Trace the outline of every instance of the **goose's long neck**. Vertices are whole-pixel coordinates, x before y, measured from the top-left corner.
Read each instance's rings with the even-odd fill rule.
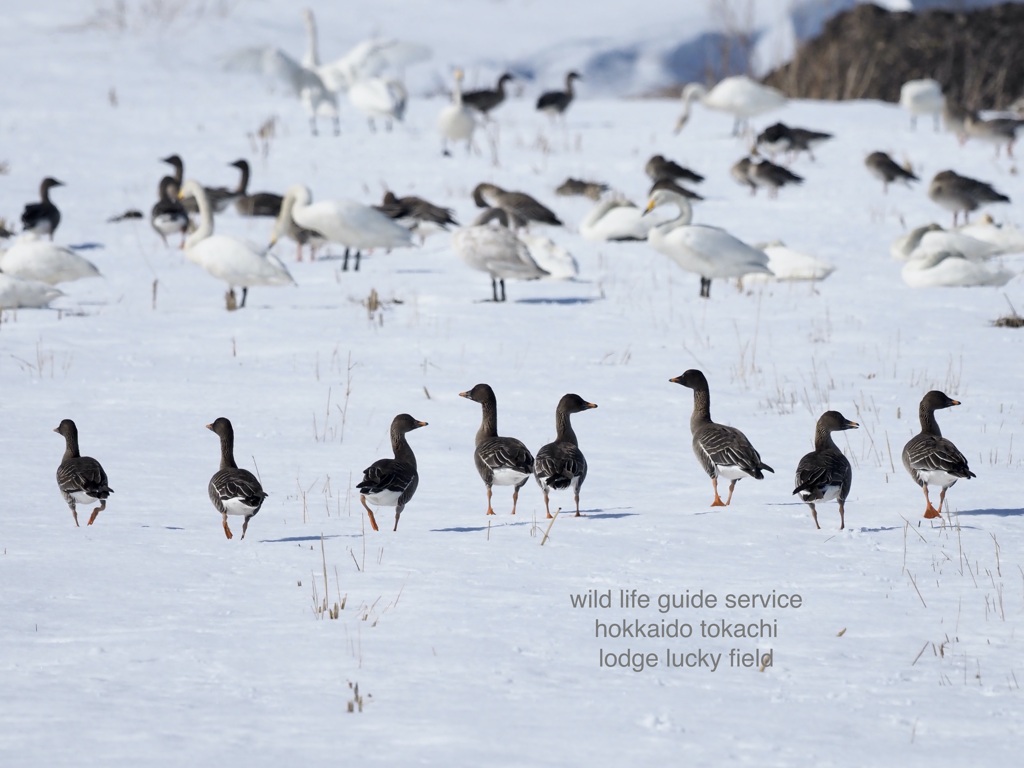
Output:
[[[463,105],[462,89],[461,78],[456,76],[453,91],[453,103],[458,107],[462,107]]]
[[[50,187],[46,184],[42,184],[40,190],[40,194],[41,202],[45,204],[50,204],[49,191]]]
[[[565,91],[570,98],[574,97],[574,88],[573,84],[574,78],[567,76],[566,81],[566,86]]]
[[[62,460],[65,461],[72,459],[80,458],[80,452],[77,433],[70,433],[65,436],[66,441],[66,445]]]
[[[941,437],[941,431],[935,416],[934,409],[922,403],[919,410],[919,415],[922,432],[933,435],[937,437]]]
[[[556,442],[567,442],[578,446],[578,440],[576,435],[571,426],[571,415],[568,411],[557,410],[555,415],[556,431]]]
[[[832,437],[832,431],[826,426],[820,425],[816,427],[814,442],[815,451],[834,450],[839,450]]]
[[[240,196],[245,196],[247,193],[247,189],[250,178],[250,169],[247,163],[239,167],[240,177],[238,185],[236,189],[236,194]]]
[[[220,470],[237,468],[233,455],[233,433],[220,434],[221,454]]]
[[[412,449],[407,440],[406,432],[398,430],[392,430],[391,435],[391,441],[395,459],[410,465],[415,468],[416,466],[416,459]]]
[[[697,428],[711,422],[710,407],[710,394],[708,389],[694,389],[694,404],[690,422],[691,426],[691,431],[696,431]]]
[[[485,402],[481,404],[482,408],[482,416],[481,425],[477,433],[476,438],[477,444],[489,438],[497,436],[497,410],[496,403],[492,402]]]

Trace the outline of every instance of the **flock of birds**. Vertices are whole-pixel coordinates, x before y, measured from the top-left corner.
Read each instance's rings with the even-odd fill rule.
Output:
[[[571,423],[571,416],[598,407],[571,392],[561,397],[555,412],[556,437],[534,455],[520,439],[498,434],[496,396],[491,386],[483,382],[459,395],[481,405],[481,422],[475,438],[474,463],[486,489],[487,515],[493,515],[492,494],[493,486],[513,486],[511,514],[515,515],[520,490],[533,476],[542,491],[547,519],[551,519],[550,491],[572,490],[576,516],[580,517],[580,492],[589,468]],[[710,412],[710,387],[703,371],[692,369],[668,380],[693,390],[693,408],[690,420],[693,453],[713,484],[713,507],[730,506],[737,481],[746,477],[762,480],[766,471],[774,473],[741,430],[713,421]],[[921,429],[902,449],[902,462],[915,483],[922,488],[926,500],[925,519],[940,517],[947,490],[959,480],[976,477],[962,453],[941,432],[934,412],[961,404],[940,391],[930,391],[920,400],[919,413]],[[816,503],[837,500],[841,529],[845,528],[845,504],[852,486],[852,465],[832,439],[832,433],[860,427],[832,409],[819,417],[814,432],[814,450],[801,458],[796,466],[793,494],[809,505],[815,526],[819,528]],[[395,507],[394,532],[398,527],[401,515],[419,485],[417,461],[406,434],[428,424],[403,412],[393,418],[390,430],[393,457],[379,459],[366,468],[357,487],[372,530],[380,530],[372,507]],[[220,464],[207,485],[213,507],[221,516],[225,537],[234,538],[227,517],[243,517],[242,537],[268,496],[257,477],[234,462],[234,426],[222,416],[206,426],[220,438]],[[53,430],[65,438],[65,450],[56,474],[58,487],[79,526],[76,504],[96,504],[86,524],[92,526],[112,492],[104,469],[96,459],[81,455],[77,426],[66,418]],[[723,502],[718,484],[719,478],[729,481],[727,497]],[[932,504],[928,486],[940,487],[938,506]]]

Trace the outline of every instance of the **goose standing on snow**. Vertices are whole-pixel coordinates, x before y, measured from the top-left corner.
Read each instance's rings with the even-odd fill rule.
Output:
[[[689,120],[692,102],[698,100],[707,108],[728,113],[734,117],[732,135],[741,135],[749,129],[749,118],[783,107],[788,99],[778,90],[761,84],[744,75],[738,75],[725,78],[712,88],[710,92],[700,83],[688,83],[682,90],[681,97],[684,107],[675,127],[675,133],[679,133]]]
[[[969,468],[967,460],[951,441],[943,437],[935,416],[935,410],[961,405],[959,401],[950,398],[942,392],[932,390],[925,395],[919,406],[921,432],[910,440],[903,449],[902,458],[904,466],[913,479],[923,490],[926,500],[925,519],[940,517],[946,491],[959,480],[977,477]],[[929,485],[941,486],[941,490],[938,508],[931,505],[928,490]]]
[[[502,209],[487,209],[479,215],[472,225],[458,229],[452,234],[452,249],[471,268],[485,272],[490,276],[492,284],[492,301],[502,302],[506,301],[505,279],[530,280],[548,276],[548,272],[539,266],[531,255],[528,245],[508,226],[508,215]]]
[[[686,197],[673,182],[662,181],[655,184],[646,209],[648,213],[661,205],[675,204],[680,212],[675,219],[655,225],[648,233],[648,240],[655,249],[671,258],[684,270],[697,273],[701,278],[700,297],[709,298],[712,279],[738,277],[753,273],[770,273],[767,256],[719,228],[711,226],[692,224],[692,208]]]
[[[935,79],[917,79],[906,82],[901,86],[899,104],[911,115],[911,129],[915,131],[917,118],[922,115],[931,115],[934,123],[934,129],[938,132],[940,124],[940,117],[943,113],[946,101],[943,95],[941,86]]]
[[[150,220],[153,228],[161,237],[166,248],[168,246],[167,235],[180,234],[182,239],[179,247],[183,247],[187,230],[190,222],[188,214],[182,204],[177,197],[179,191],[177,183],[172,177],[164,176],[158,186],[158,202],[152,207]]]
[[[396,222],[417,234],[423,239],[432,232],[447,230],[449,225],[459,226],[453,215],[452,209],[442,207],[416,196],[397,197],[392,191],[386,191],[381,204],[374,207]]]
[[[569,71],[565,78],[565,89],[560,91],[556,90],[544,92],[538,99],[536,105],[536,110],[546,113],[552,117],[563,116],[574,99],[575,95],[573,84],[575,80],[582,80],[582,76],[574,71]]]
[[[644,170],[653,183],[663,180],[668,180],[676,182],[685,181],[699,183],[705,180],[703,176],[659,154],[651,157],[645,165]]]
[[[755,195],[758,187],[752,179],[751,174],[754,161],[749,157],[743,157],[730,167],[730,176],[739,184],[748,188],[751,195]]]
[[[764,478],[763,471],[775,472],[772,468],[765,464],[746,436],[736,428],[716,423],[711,420],[709,386],[705,375],[699,370],[691,369],[668,381],[693,389],[694,395],[694,404],[690,422],[693,450],[700,463],[712,480],[714,493],[714,499],[711,506],[726,506],[730,504],[736,482],[743,477]],[[718,492],[718,477],[728,478],[730,482],[727,499],[723,503]]]
[[[587,197],[595,201],[600,200],[604,192],[610,189],[608,185],[600,182],[596,182],[577,179],[569,177],[555,189],[556,194],[560,196],[580,196]]]
[[[408,247],[413,245],[412,233],[375,208],[344,199],[319,201],[313,204],[311,191],[305,185],[297,184],[290,187],[286,192],[271,242],[271,247],[286,229],[286,219],[291,219],[298,226],[316,233],[327,241],[337,243],[347,248],[342,270],[348,270],[349,249],[355,249],[355,270],[359,269],[362,249]]]
[[[208,485],[208,492],[215,509],[221,513],[224,533],[228,539],[234,538],[227,521],[228,515],[235,515],[244,517],[241,539],[244,539],[249,521],[258,513],[268,495],[262,488],[260,481],[249,470],[238,468],[233,455],[234,436],[232,424],[227,418],[220,417],[205,427],[217,434],[220,440],[221,458],[219,469],[211,478]]]
[[[14,277],[39,281],[52,286],[60,283],[101,276],[98,268],[89,261],[70,249],[50,242],[40,240],[37,235],[29,233],[21,236],[8,250],[0,253],[0,271]]]
[[[408,414],[400,414],[393,419],[390,430],[390,437],[394,458],[385,458],[378,460],[364,470],[362,481],[356,485],[361,494],[360,501],[368,513],[370,524],[374,531],[379,531],[373,512],[367,504],[367,500],[376,506],[396,506],[394,531],[397,531],[400,515],[418,487],[418,475],[416,458],[406,438],[407,433],[421,427],[427,426],[427,422],[417,420]]]
[[[61,215],[59,210],[50,199],[49,192],[52,188],[65,185],[62,182],[51,177],[47,177],[42,180],[40,187],[40,202],[26,204],[21,217],[23,231],[40,235],[47,234],[51,242],[61,219]]]
[[[437,128],[442,138],[442,155],[451,156],[447,143],[466,142],[467,154],[474,150],[473,134],[477,125],[476,111],[463,103],[461,86],[464,75],[461,69],[456,69],[453,76],[454,84],[452,95],[452,102],[441,110],[437,120]]]
[[[93,509],[87,524],[92,525],[100,512],[105,509],[106,500],[113,491],[109,486],[107,476],[99,462],[93,458],[80,456],[77,425],[71,419],[64,419],[53,431],[65,437],[66,447],[56,474],[58,486],[65,500],[72,512],[76,527],[79,526],[77,515],[76,504],[90,504],[99,501],[99,506]]]
[[[813,153],[814,147],[833,138],[832,134],[808,129],[787,126],[783,123],[779,122],[764,130],[756,137],[755,146],[759,149],[764,148],[772,154],[783,153],[793,159],[801,152],[806,152],[812,161],[816,160]]]
[[[777,198],[778,190],[789,184],[802,184],[804,179],[800,176],[791,172],[786,168],[765,159],[750,163],[747,169],[748,176],[755,188],[766,188],[770,198]]]
[[[992,202],[1011,202],[1008,197],[996,191],[990,184],[969,177],[961,176],[950,169],[936,174],[929,186],[928,195],[935,203],[953,212],[953,224],[955,228],[959,213],[963,211],[965,225],[968,220],[969,212],[975,210],[981,205]]]
[[[294,280],[286,268],[274,254],[259,250],[249,243],[231,237],[213,234],[213,215],[203,187],[195,180],[186,180],[178,196],[193,195],[198,203],[200,221],[196,230],[189,235],[184,244],[186,257],[215,277],[230,285],[226,300],[228,310],[245,307],[249,286],[277,286],[294,284]],[[242,288],[241,302],[236,305],[234,287]]]
[[[871,174],[883,181],[883,193],[887,194],[888,184],[895,181],[902,181],[909,187],[911,181],[919,181],[918,177],[909,170],[898,164],[885,152],[877,151],[868,155],[865,161],[865,165]]]
[[[267,217],[276,218],[279,214],[283,196],[275,193],[267,192],[248,193],[248,188],[251,172],[250,166],[246,160],[241,159],[232,164],[239,169],[241,175],[238,188],[239,194],[234,202],[236,210],[241,216],[250,217]]]
[[[845,418],[839,411],[828,411],[819,418],[816,425],[814,439],[814,450],[801,458],[796,469],[794,495],[799,494],[801,499],[810,507],[816,528],[820,529],[817,517],[815,502],[837,500],[840,514],[840,530],[845,528],[845,502],[852,486],[852,468],[849,461],[833,441],[832,432],[859,428],[858,424]]]
[[[532,222],[557,226],[563,225],[554,212],[526,193],[515,191],[507,191],[491,183],[480,183],[473,189],[472,197],[478,208],[500,208],[508,214],[510,226],[527,225]]]
[[[1013,158],[1013,146],[1017,137],[1017,133],[1024,124],[1024,120],[1013,118],[1000,117],[989,119],[983,119],[974,113],[968,113],[964,122],[964,129],[968,138],[976,138],[994,145],[997,159],[1000,155],[1001,151],[1005,146],[1008,157]]]
[[[463,104],[480,112],[485,118],[489,120],[490,112],[502,104],[506,98],[505,85],[515,79],[513,75],[507,72],[500,76],[494,89],[483,89],[468,91],[462,95]]]
[[[458,394],[480,404],[482,408],[482,421],[475,438],[474,463],[486,487],[487,497],[487,515],[495,515],[491,502],[493,485],[514,485],[512,515],[516,512],[519,491],[533,473],[535,462],[533,456],[524,444],[516,438],[499,436],[497,429],[497,407],[495,394],[489,385],[482,383],[476,385],[470,390]]]
[[[571,426],[571,414],[582,412],[589,409],[597,408],[596,404],[585,401],[578,395],[569,393],[563,396],[558,403],[555,414],[556,436],[554,441],[543,446],[537,453],[535,463],[535,477],[543,493],[547,518],[552,518],[549,505],[549,493],[551,489],[558,490],[572,487],[576,511],[575,516],[580,517],[579,501],[580,489],[587,476],[587,462],[579,447],[577,437]]]

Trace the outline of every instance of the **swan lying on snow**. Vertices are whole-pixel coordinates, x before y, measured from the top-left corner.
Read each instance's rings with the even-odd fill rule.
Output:
[[[39,281],[20,278],[0,273],[0,310],[23,308],[46,308],[52,300],[64,295],[59,289]]]
[[[901,270],[901,276],[905,283],[914,288],[937,287],[1003,286],[1015,275],[1007,270],[971,260],[958,253],[949,251],[938,251],[918,254],[909,259]]]
[[[211,275],[229,284],[229,290],[226,298],[228,310],[244,307],[249,287],[290,285],[295,283],[287,269],[276,256],[239,239],[213,233],[213,213],[204,189],[199,183],[193,180],[186,180],[178,196],[193,195],[199,207],[200,222],[196,230],[186,239],[184,247],[186,258],[206,270]],[[242,301],[236,305],[234,287],[242,287]]]
[[[592,241],[635,241],[646,240],[650,229],[658,222],[652,217],[646,216],[644,210],[638,207],[618,194],[612,193],[601,199],[580,223],[579,232],[585,238]]]
[[[1001,254],[1024,251],[1024,233],[1013,227],[1001,227],[993,223],[990,217],[980,223],[965,225],[955,230],[944,230],[940,225],[933,223],[916,228],[910,232],[895,239],[890,247],[890,253],[896,260],[907,260],[919,254],[947,251],[956,253],[975,261],[988,259]]]
[[[756,273],[750,275],[745,279],[751,282],[795,281],[814,281],[826,279],[835,270],[834,266],[816,257],[793,250],[781,242],[777,241],[763,246],[754,246],[768,256],[768,268],[772,274]]]
[[[51,286],[59,283],[100,276],[98,268],[89,261],[68,248],[41,239],[33,233],[25,233],[11,247],[0,255],[0,270],[8,275],[30,280],[36,280]]]

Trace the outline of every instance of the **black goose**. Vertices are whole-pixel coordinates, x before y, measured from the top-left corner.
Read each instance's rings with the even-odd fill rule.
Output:
[[[554,441],[543,446],[536,455],[535,468],[535,475],[543,493],[547,518],[552,518],[549,506],[549,489],[559,490],[571,487],[573,491],[577,517],[580,517],[579,502],[580,489],[587,475],[588,466],[585,458],[578,446],[578,440],[572,428],[570,418],[572,414],[595,408],[598,405],[583,400],[579,395],[570,393],[563,396],[558,403],[555,414],[556,436]]]
[[[244,519],[241,538],[244,539],[250,519],[258,513],[268,493],[264,492],[258,479],[248,470],[238,468],[233,455],[234,434],[232,424],[227,418],[221,417],[205,426],[220,437],[221,455],[220,469],[212,476],[208,486],[209,496],[215,508],[221,513],[224,532],[228,539],[234,538],[227,521],[228,515],[242,515]]]
[[[396,506],[394,531],[397,531],[400,515],[418,487],[418,475],[416,458],[406,438],[408,432],[426,426],[427,422],[417,420],[408,414],[400,414],[393,419],[390,430],[390,436],[394,457],[379,459],[364,470],[363,479],[357,486],[361,494],[360,501],[368,513],[370,524],[374,531],[379,530],[373,512],[367,504],[367,500],[376,506]]]
[[[916,181],[920,179],[910,171],[898,164],[885,152],[877,151],[868,155],[864,164],[875,177],[883,181],[883,193],[887,193],[888,184],[895,181],[902,181],[908,185],[912,181]]]
[[[730,504],[736,482],[746,476],[763,479],[763,471],[775,472],[772,468],[762,462],[761,457],[744,434],[738,429],[713,422],[710,413],[710,395],[707,379],[700,370],[691,369],[668,381],[694,389],[694,404],[690,422],[693,450],[699,461],[713,482],[714,498],[711,506],[726,506]],[[718,492],[718,476],[730,479],[727,499],[723,503]]]
[[[977,477],[969,468],[967,460],[951,441],[943,437],[935,417],[935,410],[960,405],[959,401],[950,398],[942,392],[933,390],[924,395],[919,407],[921,432],[910,440],[903,449],[902,456],[903,464],[916,483],[922,487],[926,500],[925,518],[940,517],[946,491],[960,479]],[[929,485],[941,486],[938,509],[931,504],[928,491]]]
[[[239,189],[231,190],[224,187],[204,187],[207,197],[213,213],[221,213],[240,196]],[[161,161],[170,165],[175,169],[174,179],[180,191],[183,184],[184,174],[184,166],[183,161],[176,153],[161,159]],[[180,200],[186,211],[190,214],[198,213],[198,204],[193,195],[188,195]],[[230,165],[237,167],[238,160]]]
[[[381,204],[374,207],[398,223],[423,237],[433,228],[447,229],[449,224],[458,226],[458,222],[454,219],[452,210],[433,204],[422,198],[415,196],[399,197],[389,190],[384,196]]]
[[[474,456],[475,465],[486,486],[487,496],[487,515],[495,515],[491,502],[493,485],[514,485],[512,514],[515,514],[519,491],[533,473],[535,461],[532,455],[525,445],[516,438],[499,436],[497,432],[497,407],[494,392],[489,385],[481,383],[470,390],[458,394],[482,405],[482,421],[476,436]]]
[[[653,155],[645,165],[645,172],[653,183],[666,179],[673,181],[686,180],[697,184],[704,180],[703,176],[661,155]]]
[[[850,463],[832,439],[831,432],[859,428],[858,424],[847,419],[836,411],[827,411],[817,421],[814,439],[814,450],[801,458],[796,469],[794,494],[799,494],[801,499],[810,506],[815,525],[819,530],[815,501],[838,500],[841,531],[845,526],[844,504],[850,490],[852,481],[852,469]]]
[[[573,85],[574,80],[582,80],[582,76],[571,70],[565,77],[565,90],[544,92],[538,99],[536,105],[538,111],[546,112],[553,117],[564,114],[573,100],[575,95]]]
[[[482,89],[469,91],[462,93],[462,103],[476,110],[487,116],[494,109],[501,105],[506,100],[505,84],[515,79],[513,75],[507,72],[500,76],[494,89]]]
[[[759,148],[763,147],[771,153],[783,152],[794,158],[801,152],[807,152],[813,162],[814,158],[813,147],[832,138],[832,134],[806,129],[788,126],[780,122],[767,128],[758,135],[754,145]]]
[[[730,175],[737,183],[750,189],[751,196],[756,194],[757,186],[752,179],[751,170],[752,172],[753,160],[749,157],[745,157],[734,163],[730,168]]]
[[[93,509],[87,525],[92,525],[99,513],[105,509],[106,500],[113,491],[108,485],[107,475],[98,461],[93,458],[81,456],[78,441],[78,431],[74,421],[65,418],[54,431],[65,438],[66,445],[62,460],[56,472],[58,486],[72,513],[77,528],[78,524],[76,503],[90,504],[99,500],[99,506]]]
[[[179,247],[183,247],[186,233],[190,222],[189,217],[184,207],[177,199],[178,191],[178,186],[172,177],[166,176],[161,179],[158,189],[159,199],[152,209],[150,219],[152,227],[161,237],[165,245],[168,246],[167,235],[176,234],[181,234],[182,240]]]
[[[40,202],[26,204],[21,217],[24,232],[33,232],[38,235],[47,234],[51,241],[60,222],[61,216],[59,209],[50,201],[49,192],[53,187],[64,186],[62,182],[51,177],[47,177],[42,180],[40,187]]]
[[[238,189],[239,194],[234,202],[236,210],[240,215],[248,217],[278,217],[284,196],[269,192],[262,192],[248,193],[248,186],[250,175],[250,166],[245,159],[236,160],[232,165],[238,168],[241,174]]]
[[[765,159],[751,163],[748,171],[751,182],[758,187],[766,187],[769,191],[769,196],[773,198],[777,196],[778,190],[788,184],[801,184],[804,179],[785,168]]]
[[[472,196],[477,207],[484,208],[496,208],[506,211],[511,220],[528,224],[535,221],[539,223],[559,226],[563,224],[552,211],[528,194],[516,191],[507,191],[493,184],[487,183],[480,183],[474,189]]]

